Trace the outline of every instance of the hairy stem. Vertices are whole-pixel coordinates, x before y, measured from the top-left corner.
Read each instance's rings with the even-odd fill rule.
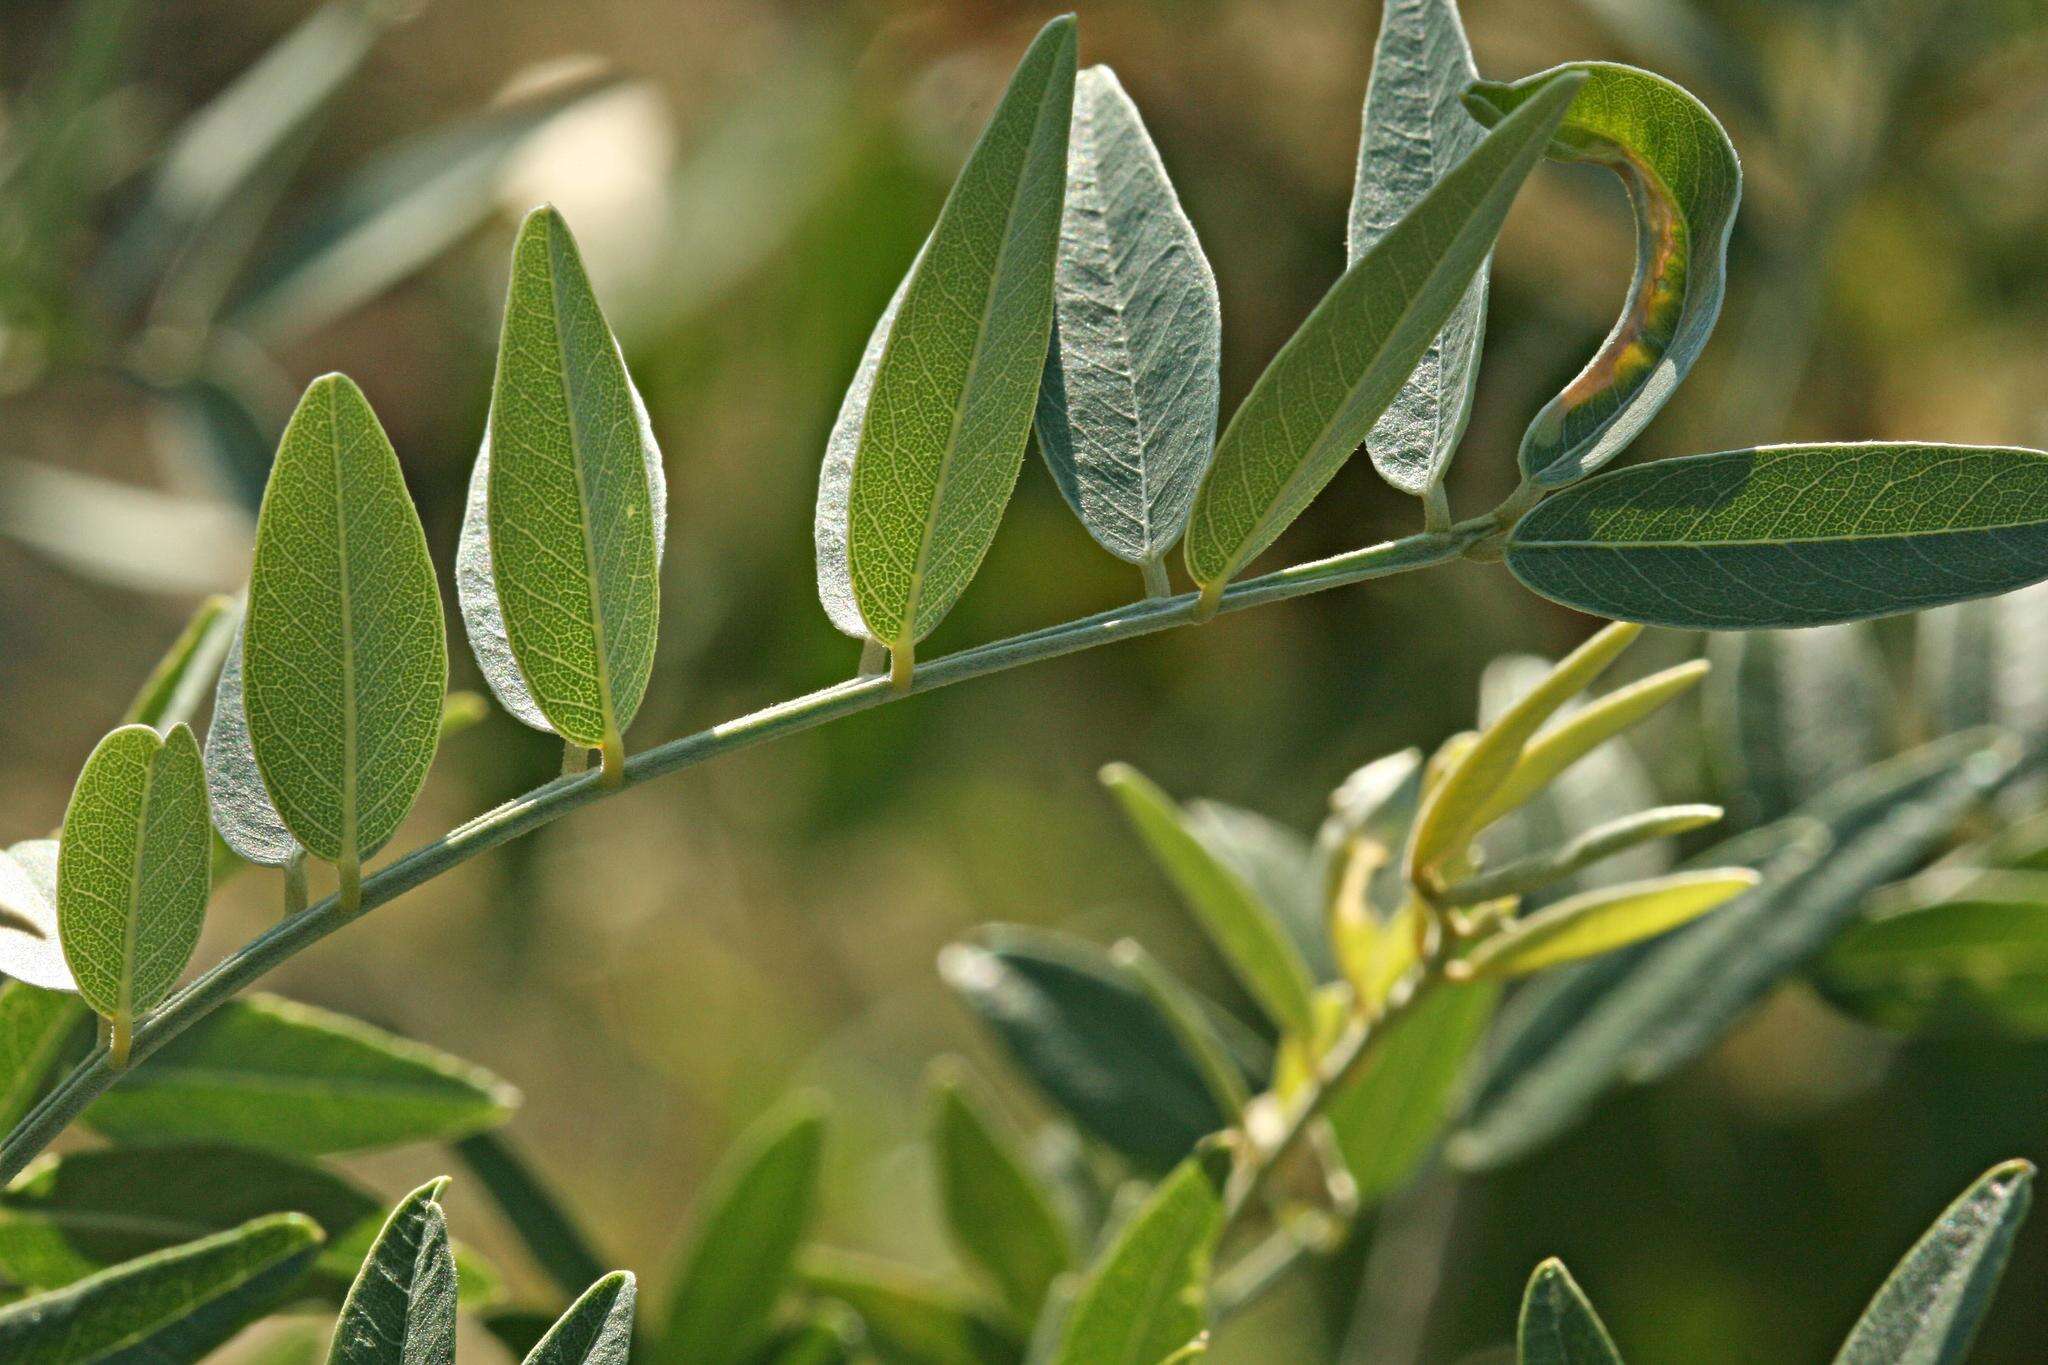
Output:
[[[604,798],[671,772],[919,693],[1052,658],[1189,624],[1197,618],[1194,594],[1143,601],[920,663],[901,691],[886,677],[861,677],[782,702],[641,752],[615,769],[562,776],[484,814],[361,880],[359,911],[333,896],[281,922],[193,980],[133,1029],[132,1056],[139,1062],[279,965],[356,918],[476,856]],[[1230,586],[1215,605],[1223,611],[1235,611],[1453,560],[1499,525],[1485,516],[1441,532],[1428,532],[1277,571]],[[88,1056],[21,1120],[0,1147],[0,1183],[11,1179],[119,1076],[104,1048]]]

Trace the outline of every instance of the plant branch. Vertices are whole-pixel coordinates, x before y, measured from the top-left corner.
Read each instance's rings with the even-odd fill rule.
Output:
[[[861,677],[782,702],[642,752],[625,763],[617,786],[606,785],[604,772],[564,775],[464,824],[362,880],[359,910],[345,910],[334,896],[280,922],[192,981],[133,1029],[132,1060],[139,1062],[276,967],[351,921],[469,860],[596,801],[674,771],[882,705],[896,698],[1192,623],[1197,617],[1194,593],[1140,602],[962,651],[918,665],[906,692],[894,690],[888,677]],[[1233,585],[1222,595],[1221,610],[1235,611],[1445,562],[1501,529],[1490,515],[1441,531],[1427,532],[1277,571]],[[10,1180],[121,1075],[103,1048],[88,1056],[21,1120],[0,1147],[0,1182]]]

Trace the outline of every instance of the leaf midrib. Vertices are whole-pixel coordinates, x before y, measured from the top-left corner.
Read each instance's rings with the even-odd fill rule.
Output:
[[[352,617],[352,587],[350,574],[340,416],[340,394],[337,385],[327,395],[330,455],[334,471],[337,574],[340,593],[339,608],[343,756],[340,854],[351,863],[359,862],[357,819],[358,775],[358,725],[355,646]]]
[[[158,737],[155,748],[145,760],[141,792],[137,805],[135,846],[128,889],[128,907],[123,926],[122,964],[116,992],[117,1016],[132,1018],[134,1011],[133,999],[140,917],[143,897],[143,866],[146,856],[151,797],[164,742]]]
[[[1896,541],[2033,529],[2048,524],[2048,516],[2031,520],[1938,528],[1806,537],[1797,539],[1779,538],[1727,538],[1706,540],[1636,539],[1619,540],[1573,539],[1518,539],[1511,542],[1510,549],[1527,550],[1562,548],[1595,549],[1613,551],[1648,549],[1768,548],[1789,549],[1811,545],[1830,545],[1868,541]]]

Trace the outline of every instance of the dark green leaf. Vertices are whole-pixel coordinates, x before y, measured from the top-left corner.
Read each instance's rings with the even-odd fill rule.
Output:
[[[861,1318],[843,1303],[827,1303],[819,1306],[811,1316],[783,1330],[756,1359],[753,1365],[845,1365],[854,1359],[865,1335]]]
[[[850,1307],[864,1324],[868,1345],[885,1365],[1020,1365],[1024,1349],[1003,1325],[981,1312],[962,1294],[909,1269],[842,1252],[818,1250],[804,1256],[800,1277],[814,1294]]]
[[[2025,449],[1875,443],[1765,447],[1665,460],[1614,470],[1548,499],[1517,524],[1506,549],[1507,565],[1524,584],[1547,597],[1602,616],[1687,628],[1732,629],[1819,625],[1925,608],[2005,592],[2048,576],[2048,454]]]
[[[484,1188],[536,1262],[565,1294],[573,1294],[605,1274],[588,1238],[546,1183],[498,1132],[485,1131],[462,1138],[453,1145],[456,1154]]]
[[[1223,1203],[1210,1175],[1196,1159],[1179,1166],[1159,1184],[1090,1271],[1068,1316],[1054,1365],[1152,1365],[1189,1344],[1204,1329],[1210,1262],[1224,1222]]]
[[[1518,1359],[1521,1365],[1621,1365],[1621,1358],[1598,1315],[1560,1260],[1553,1258],[1538,1266],[1526,1289],[1518,1330]]]
[[[632,1343],[636,1281],[631,1273],[618,1270],[595,1282],[567,1311],[525,1358],[525,1365],[627,1365]]]
[[[1067,1232],[1047,1192],[954,1076],[942,1076],[934,1086],[931,1143],[941,1207],[952,1243],[961,1256],[990,1281],[1021,1322],[1034,1320],[1053,1281],[1070,1267],[1073,1255]]]
[[[329,1355],[329,1365],[454,1365],[457,1275],[439,1195],[448,1183],[444,1176],[424,1185],[401,1201],[384,1224],[342,1306]]]

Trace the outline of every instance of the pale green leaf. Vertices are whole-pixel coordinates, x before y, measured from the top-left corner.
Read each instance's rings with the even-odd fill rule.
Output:
[[[631,1273],[618,1270],[596,1281],[564,1314],[525,1358],[524,1365],[627,1365],[632,1344],[636,1281]]]
[[[1054,1279],[1069,1269],[1073,1255],[1068,1234],[1046,1190],[955,1077],[946,1076],[934,1085],[930,1140],[944,1222],[955,1249],[996,1288],[1000,1296],[1023,1323],[1033,1321]]]
[[[1645,843],[1679,835],[1719,821],[1724,811],[1712,805],[1686,805],[1658,808],[1604,822],[1553,847],[1498,866],[1447,887],[1442,899],[1445,905],[1469,906],[1506,897],[1527,895],[1567,879],[1592,866]]]
[[[1988,1034],[2028,1038],[2048,1037],[2048,894],[2011,900],[1973,891],[1965,899],[1922,906],[1855,924],[1832,942],[1815,967],[1815,982],[1831,1003],[1867,1021],[1902,1032],[1971,1037]]]
[[[238,1228],[117,1265],[65,1287],[0,1308],[0,1357],[12,1365],[70,1365],[83,1361],[128,1365],[200,1360],[250,1322],[270,1311],[305,1274],[321,1243],[319,1227],[311,1220],[294,1213],[259,1218]]]
[[[1598,1315],[1560,1260],[1553,1258],[1542,1263],[1533,1274],[1525,1292],[1518,1329],[1517,1355],[1520,1365],[1621,1365],[1621,1358]]]
[[[2030,1208],[2033,1164],[2013,1160],[1991,1169],[1949,1206],[1888,1277],[1836,1356],[1836,1365],[1956,1365],[1965,1360],[2005,1268],[2015,1234]]]
[[[329,1365],[454,1365],[457,1298],[457,1274],[439,1196],[449,1182],[442,1176],[417,1189],[398,1204],[384,1224],[342,1306],[329,1352]]]
[[[1219,399],[1220,307],[1213,273],[1133,102],[1108,66],[1083,70],[1076,80],[1055,286],[1055,326],[1035,414],[1039,448],[1063,496],[1099,545],[1135,565],[1159,560],[1181,536],[1214,447]]]
[[[473,540],[463,587],[463,613],[485,675],[508,710],[528,723],[536,713],[552,731],[575,743],[621,755],[620,738],[640,706],[652,668],[659,611],[660,514],[650,469],[660,458],[616,340],[606,322],[567,224],[554,209],[544,206],[526,217],[515,245],[490,416],[472,485],[484,484],[487,546],[479,552]],[[507,652],[526,696],[504,686],[504,660],[495,658],[491,625],[503,625]]]
[[[217,1141],[304,1155],[360,1150],[425,1140],[453,1138],[502,1123],[518,1102],[517,1092],[498,1078],[436,1050],[326,1011],[260,994],[231,1001],[162,1047],[87,1110],[84,1122],[107,1137],[124,1142]]]
[[[1726,250],[1741,195],[1741,170],[1733,144],[1711,112],[1680,86],[1648,72],[1612,63],[1572,63],[1509,85],[1481,82],[1470,97],[1471,108],[1489,123],[1520,107],[1569,73],[1585,79],[1557,134],[1551,153],[1560,160],[1604,165],[1620,176],[1637,218],[1637,259],[1634,279],[1616,325],[1588,365],[1529,425],[1518,458],[1525,478],[1544,488],[1567,485],[1601,468],[1629,445],[1675,391],[1701,352],[1716,321],[1725,289]]]
[[[1872,626],[1860,621],[1805,630],[1737,632],[1714,635],[1707,646],[1716,669],[1703,694],[1703,714],[1713,747],[1709,754],[1723,790],[1746,823],[1755,824],[1781,817],[1837,781],[1878,761],[1890,750],[1887,731],[1894,704]]]
[[[845,1304],[859,1316],[869,1345],[886,1365],[1020,1365],[1024,1350],[1008,1328],[976,1307],[962,1292],[911,1269],[839,1251],[815,1250],[804,1255],[799,1273],[805,1285],[817,1296]]]
[[[333,863],[358,866],[388,840],[411,809],[435,753],[448,666],[440,594],[425,539],[395,452],[361,390],[343,375],[327,375],[309,385],[281,440],[260,512],[241,651],[243,700],[251,748],[273,807],[300,846]]]
[[[1390,0],[1384,6],[1364,108],[1362,134],[1350,213],[1347,260],[1352,264],[1383,237],[1439,181],[1484,139],[1484,127],[1464,109],[1463,94],[1479,77],[1454,0]],[[1485,327],[1489,264],[1482,259],[1464,293],[1364,442],[1379,473],[1397,488],[1420,497],[1440,483],[1468,423]]]
[[[1067,1318],[1054,1365],[1153,1365],[1192,1341],[1205,1327],[1210,1262],[1223,1224],[1223,1204],[1211,1177],[1199,1161],[1190,1159],[1162,1180],[1092,1267]]]
[[[1611,471],[1546,500],[1516,526],[1506,549],[1507,566],[1526,586],[1554,600],[1603,616],[1688,628],[1731,629],[1818,625],[1913,610],[2002,593],[2048,576],[2048,454],[2027,449],[1875,443],[1765,447],[1665,460]]]
[[[1576,88],[1575,80],[1558,81],[1494,131],[1342,276],[1269,365],[1227,426],[1196,501],[1186,541],[1187,566],[1212,606],[1227,582],[1280,535],[1363,442],[1460,301],[1492,245],[1516,192],[1532,168]]]
[[[803,1097],[771,1112],[753,1125],[722,1163],[692,1213],[692,1232],[669,1296],[669,1309],[656,1360],[694,1365],[717,1365],[743,1361],[766,1340],[773,1311],[789,1279],[794,1258],[813,1216],[825,1128],[823,1114],[813,1099]]]
[[[58,840],[23,841],[0,854],[0,975],[50,991],[77,992],[77,985],[62,946],[56,894],[56,871],[59,855]]]
[[[1573,896],[1526,917],[1511,922],[1454,965],[1457,975],[1511,977],[1614,950],[1668,932],[1714,909],[1758,885],[1759,875],[1746,869],[1715,869],[1680,873]]]
[[[907,678],[913,645],[939,623],[971,579],[990,545],[1018,473],[1047,350],[1075,66],[1075,22],[1067,16],[1047,24],[1027,53],[954,186],[904,289],[876,366],[848,487],[846,544],[853,595],[868,635],[892,647],[899,678]]]
[[[1295,1037],[1313,1034],[1312,979],[1301,954],[1269,908],[1234,869],[1215,857],[1190,831],[1182,813],[1161,790],[1129,765],[1111,764],[1100,775],[1233,972],[1276,1024]]]
[[[161,1000],[182,973],[196,945],[208,902],[210,849],[204,777],[199,750],[190,730],[178,724],[164,737],[146,725],[130,725],[111,731],[93,751],[78,779],[65,814],[59,857],[57,908],[64,955],[86,1003],[115,1024],[117,1053],[125,1050],[126,1032],[135,1017]]]

